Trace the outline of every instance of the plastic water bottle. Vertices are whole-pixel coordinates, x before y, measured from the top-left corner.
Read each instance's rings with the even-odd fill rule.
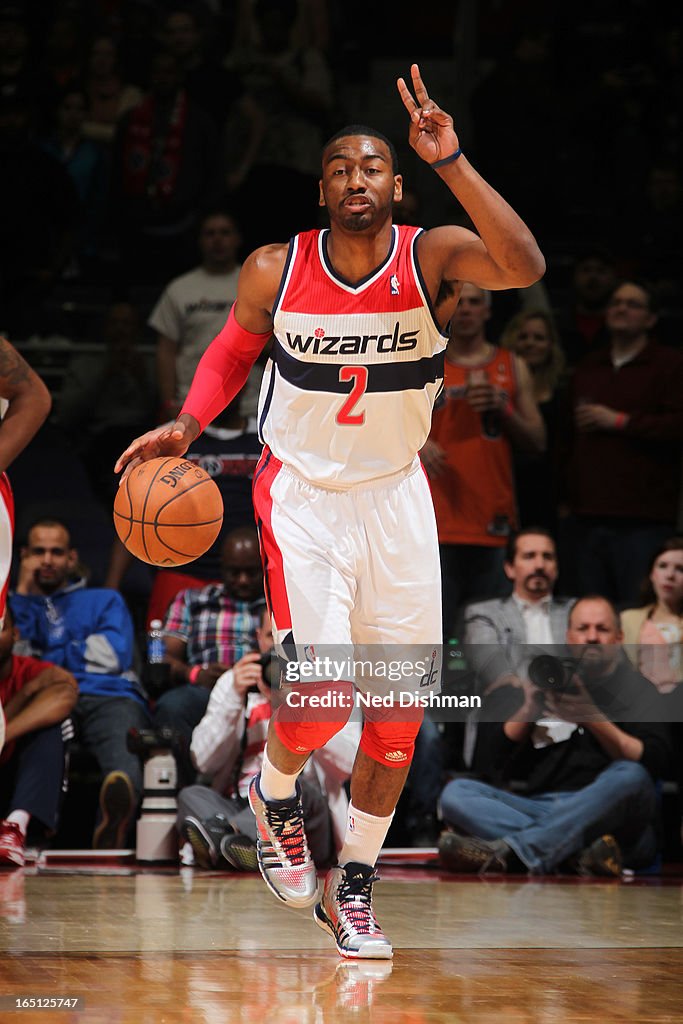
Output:
[[[164,660],[165,654],[165,644],[162,629],[163,624],[161,620],[155,619],[151,621],[147,639],[147,663],[146,682],[149,695],[153,698],[157,697],[167,688],[170,678],[170,665]]]
[[[147,660],[149,665],[163,663],[165,652],[165,645],[162,630],[162,620],[155,619],[150,622],[150,628],[148,633],[147,652]]]

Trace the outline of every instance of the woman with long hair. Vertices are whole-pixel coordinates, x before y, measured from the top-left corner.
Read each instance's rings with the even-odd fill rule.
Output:
[[[556,442],[558,422],[559,395],[565,368],[565,359],[552,315],[545,309],[522,310],[509,321],[502,334],[501,345],[523,358],[531,373],[534,395],[545,424],[547,442],[545,454],[531,457],[518,451],[515,455],[515,475],[520,527],[536,524],[554,531],[557,517],[556,458]]]
[[[664,542],[654,554],[643,590],[643,605],[622,612],[622,625],[627,653],[643,674],[653,682],[663,694],[670,692],[683,681],[683,536],[675,536]]]

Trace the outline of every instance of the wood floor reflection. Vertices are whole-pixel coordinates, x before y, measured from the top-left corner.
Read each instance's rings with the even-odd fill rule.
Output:
[[[431,871],[385,869],[376,899],[378,914],[396,949],[394,963],[341,961],[326,935],[315,926],[308,912],[295,912],[279,905],[258,878],[224,874],[101,868],[73,872],[25,870],[0,874],[0,1021],[43,1024],[243,1024],[255,1022],[286,1024],[336,1024],[358,1021],[373,1024],[499,1024],[585,1024],[589,1021],[664,1024],[683,1020],[683,890],[679,884],[632,884],[560,881],[456,879]],[[50,1010],[11,1012],[11,1001],[20,996],[78,996],[86,1005],[80,1012]]]

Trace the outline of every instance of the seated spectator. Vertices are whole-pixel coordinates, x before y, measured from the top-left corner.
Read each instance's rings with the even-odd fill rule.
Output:
[[[64,522],[45,517],[34,524],[28,532],[26,545],[22,548],[17,590],[10,595],[10,604],[21,638],[31,652],[71,671],[77,680],[80,695],[72,714],[77,739],[94,756],[104,777],[100,792],[100,815],[93,839],[94,848],[120,848],[125,845],[126,833],[142,791],[142,768],[138,757],[127,750],[126,739],[129,728],[143,729],[149,725],[146,700],[133,668],[134,642],[132,621],[123,599],[115,590],[88,588],[84,579],[75,576],[78,556]]]
[[[150,61],[150,87],[142,102],[124,114],[117,127],[112,152],[112,200],[110,207],[114,227],[119,236],[122,280],[148,285],[162,283],[188,269],[191,261],[199,210],[211,200],[217,186],[217,170],[215,158],[215,130],[210,117],[190,101],[182,87],[180,68],[172,55],[159,52]]]
[[[82,61],[82,45],[84,34],[84,20],[73,11],[63,9],[48,19],[47,30],[43,49],[41,62],[56,90],[63,88],[77,77]]]
[[[446,785],[441,800],[444,820],[457,831],[443,833],[438,846],[443,865],[456,872],[475,872],[521,870],[537,874],[569,868],[583,875],[619,877],[622,865],[634,869],[650,866],[657,853],[656,823],[658,810],[655,781],[662,777],[670,754],[669,730],[658,722],[660,699],[653,685],[634,669],[619,646],[623,637],[616,609],[602,597],[579,598],[570,614],[566,637],[577,666],[563,686],[540,689],[528,681],[520,705],[504,722],[487,726],[496,732],[496,760],[506,780],[523,780],[527,787],[524,796],[473,779],[456,779]]]
[[[178,799],[178,829],[193,851],[195,864],[203,868],[232,867],[241,870],[257,870],[256,845],[256,820],[247,801],[249,781],[261,768],[271,710],[271,681],[279,670],[277,660],[263,667],[259,653],[252,651],[237,661],[232,669],[219,678],[211,693],[206,713],[192,734],[191,753],[198,769],[212,779],[211,786],[197,785],[181,789]],[[327,747],[315,752],[300,780],[307,836],[314,861],[318,867],[328,866],[341,846],[348,804],[344,784],[350,776],[360,735],[360,727],[355,723],[346,726]],[[256,631],[259,652],[264,655],[273,650],[270,617],[264,607],[260,626]]]
[[[238,256],[241,239],[240,229],[233,215],[227,211],[216,208],[205,213],[200,220],[198,233],[199,265],[168,283],[149,316],[148,325],[155,331],[157,339],[157,367],[161,422],[178,415],[189,390],[198,362],[210,343],[224,326],[237,294],[237,282],[241,267]],[[247,416],[256,416],[258,395],[263,370],[261,362],[257,360],[241,393],[242,403],[241,412]]]
[[[509,321],[501,339],[501,346],[512,351],[523,360],[530,371],[534,396],[545,425],[546,437],[546,452],[533,454],[518,450],[514,451],[514,471],[520,528],[524,528],[534,523],[551,530],[555,528],[558,496],[557,483],[557,442],[560,387],[565,366],[565,359],[552,316],[547,310],[521,311]]]
[[[184,87],[191,101],[211,116],[217,130],[222,130],[229,115],[233,110],[238,111],[254,125],[260,115],[254,116],[255,105],[245,90],[240,76],[225,67],[211,50],[215,28],[194,9],[180,3],[172,3],[165,14],[162,35],[166,48],[178,62],[182,72]],[[255,139],[239,157],[247,161],[247,154],[259,140]]]
[[[661,307],[680,308],[681,296],[679,268],[683,254],[683,182],[680,168],[675,160],[659,158],[649,166],[644,187],[639,189],[629,205],[628,216],[621,219],[624,235],[621,242],[622,250],[629,258],[637,274],[651,283]],[[678,323],[673,321],[670,332],[672,344],[679,344]],[[661,320],[658,332],[661,340],[667,343],[670,337],[662,337]]]
[[[56,105],[52,124],[42,144],[43,149],[58,160],[67,171],[77,191],[81,206],[79,236],[75,245],[74,258],[67,272],[72,276],[80,274],[90,266],[97,257],[108,185],[107,179],[108,171],[103,152],[98,145],[84,136],[83,125],[86,108],[86,94],[77,83],[73,82],[64,87]]]
[[[465,627],[464,638],[474,667],[482,671],[494,655],[494,665],[484,672],[486,683],[495,683],[499,675],[510,677],[515,665],[524,661],[524,645],[540,646],[564,643],[566,634],[570,601],[553,597],[553,589],[558,576],[556,547],[551,534],[542,528],[528,527],[510,537],[505,552],[504,571],[513,588],[510,597],[473,603],[466,607],[464,622]]]
[[[576,365],[585,355],[607,345],[605,318],[607,303],[617,283],[616,263],[610,253],[597,246],[592,246],[579,255],[573,268],[571,292],[566,303],[558,313],[557,323],[565,354],[570,367]]]
[[[80,227],[80,213],[78,195],[69,175],[61,163],[42,149],[33,137],[33,115],[28,98],[21,94],[0,94],[0,250],[3,254],[2,273],[0,280],[0,306],[3,311],[3,329],[12,336],[27,337],[36,330],[44,303],[72,256],[74,240]]]
[[[231,532],[223,541],[221,569],[224,582],[210,584],[200,589],[187,589],[180,592],[169,607],[163,628],[172,686],[157,702],[154,717],[154,727],[176,729],[184,738],[189,749],[193,732],[207,710],[211,690],[218,679],[256,646],[256,632],[263,604],[263,575],[257,534],[253,527],[244,527]],[[182,785],[194,781],[195,771],[189,760],[180,757],[179,776]]]
[[[672,537],[661,545],[653,558],[644,591],[644,602],[642,606],[624,611],[621,616],[626,651],[635,665],[662,693],[669,693],[683,681],[683,537]]]
[[[84,135],[87,139],[104,144],[110,144],[113,140],[117,123],[124,114],[142,100],[142,91],[136,86],[125,82],[119,67],[118,50],[115,41],[107,36],[98,36],[93,39],[88,56],[84,76],[87,101],[87,109],[84,127]]]
[[[237,208],[251,211],[259,208],[262,199],[276,179],[287,202],[270,205],[267,219],[251,216],[242,223],[248,252],[274,239],[285,241],[302,228],[316,228],[319,213],[313,202],[319,178],[319,153],[332,128],[330,124],[334,92],[331,72],[325,54],[314,46],[304,44],[296,38],[297,0],[259,0],[242,8],[249,19],[253,18],[253,34],[230,54],[225,65],[242,77],[246,91],[263,115],[259,138],[252,133],[240,141],[239,153],[234,153],[234,145],[227,146],[228,186],[238,189],[232,194]]]
[[[520,531],[509,539],[506,549],[504,570],[513,587],[512,596],[502,599],[494,599],[467,605],[464,618],[464,638],[468,662],[478,674],[477,681],[484,693],[505,689],[498,699],[507,700],[526,685],[526,667],[534,648],[561,644],[565,641],[570,601],[553,597],[553,590],[558,577],[558,563],[555,543],[551,534],[540,527],[531,527]],[[466,725],[464,759],[475,771],[487,771],[488,755],[483,743],[476,743],[477,728],[476,719],[486,716],[475,714]]]
[[[644,605],[621,612],[625,651],[636,667],[656,686],[663,698],[665,720],[670,723],[674,749],[680,752],[683,747],[683,621],[683,537],[677,535],[664,542],[654,556],[643,592]],[[679,817],[683,820],[683,759],[679,752],[673,763],[673,777],[677,783],[678,790],[676,798]]]
[[[59,423],[70,436],[82,459],[96,496],[110,510],[119,483],[112,471],[112,466],[119,452],[131,434],[141,433],[153,416],[156,403],[156,391],[150,368],[139,348],[142,339],[140,319],[136,307],[129,303],[119,301],[106,310],[101,327],[102,352],[75,355],[67,367],[59,402]]]
[[[73,709],[78,696],[78,686],[73,675],[62,668],[34,658],[11,654],[16,635],[9,608],[0,632],[0,700],[6,720],[5,742],[0,757],[0,868],[22,867],[25,862],[26,837],[29,831],[52,834],[56,831],[62,792],[65,760],[61,724]]]
[[[0,96],[4,97],[25,96],[36,111],[45,110],[51,102],[54,92],[54,84],[47,71],[36,58],[34,48],[35,39],[32,30],[32,20],[24,4],[3,3],[0,7]]]

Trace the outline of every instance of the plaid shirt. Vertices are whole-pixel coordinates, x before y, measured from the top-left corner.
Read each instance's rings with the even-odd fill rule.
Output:
[[[227,595],[224,584],[210,584],[202,588],[192,588],[181,591],[172,602],[167,613],[163,629],[164,634],[178,638],[186,644],[186,660],[188,665],[206,666],[213,662],[218,662],[233,666],[244,654],[257,648],[255,631],[260,622],[264,601],[262,597],[251,602],[237,601]]]

